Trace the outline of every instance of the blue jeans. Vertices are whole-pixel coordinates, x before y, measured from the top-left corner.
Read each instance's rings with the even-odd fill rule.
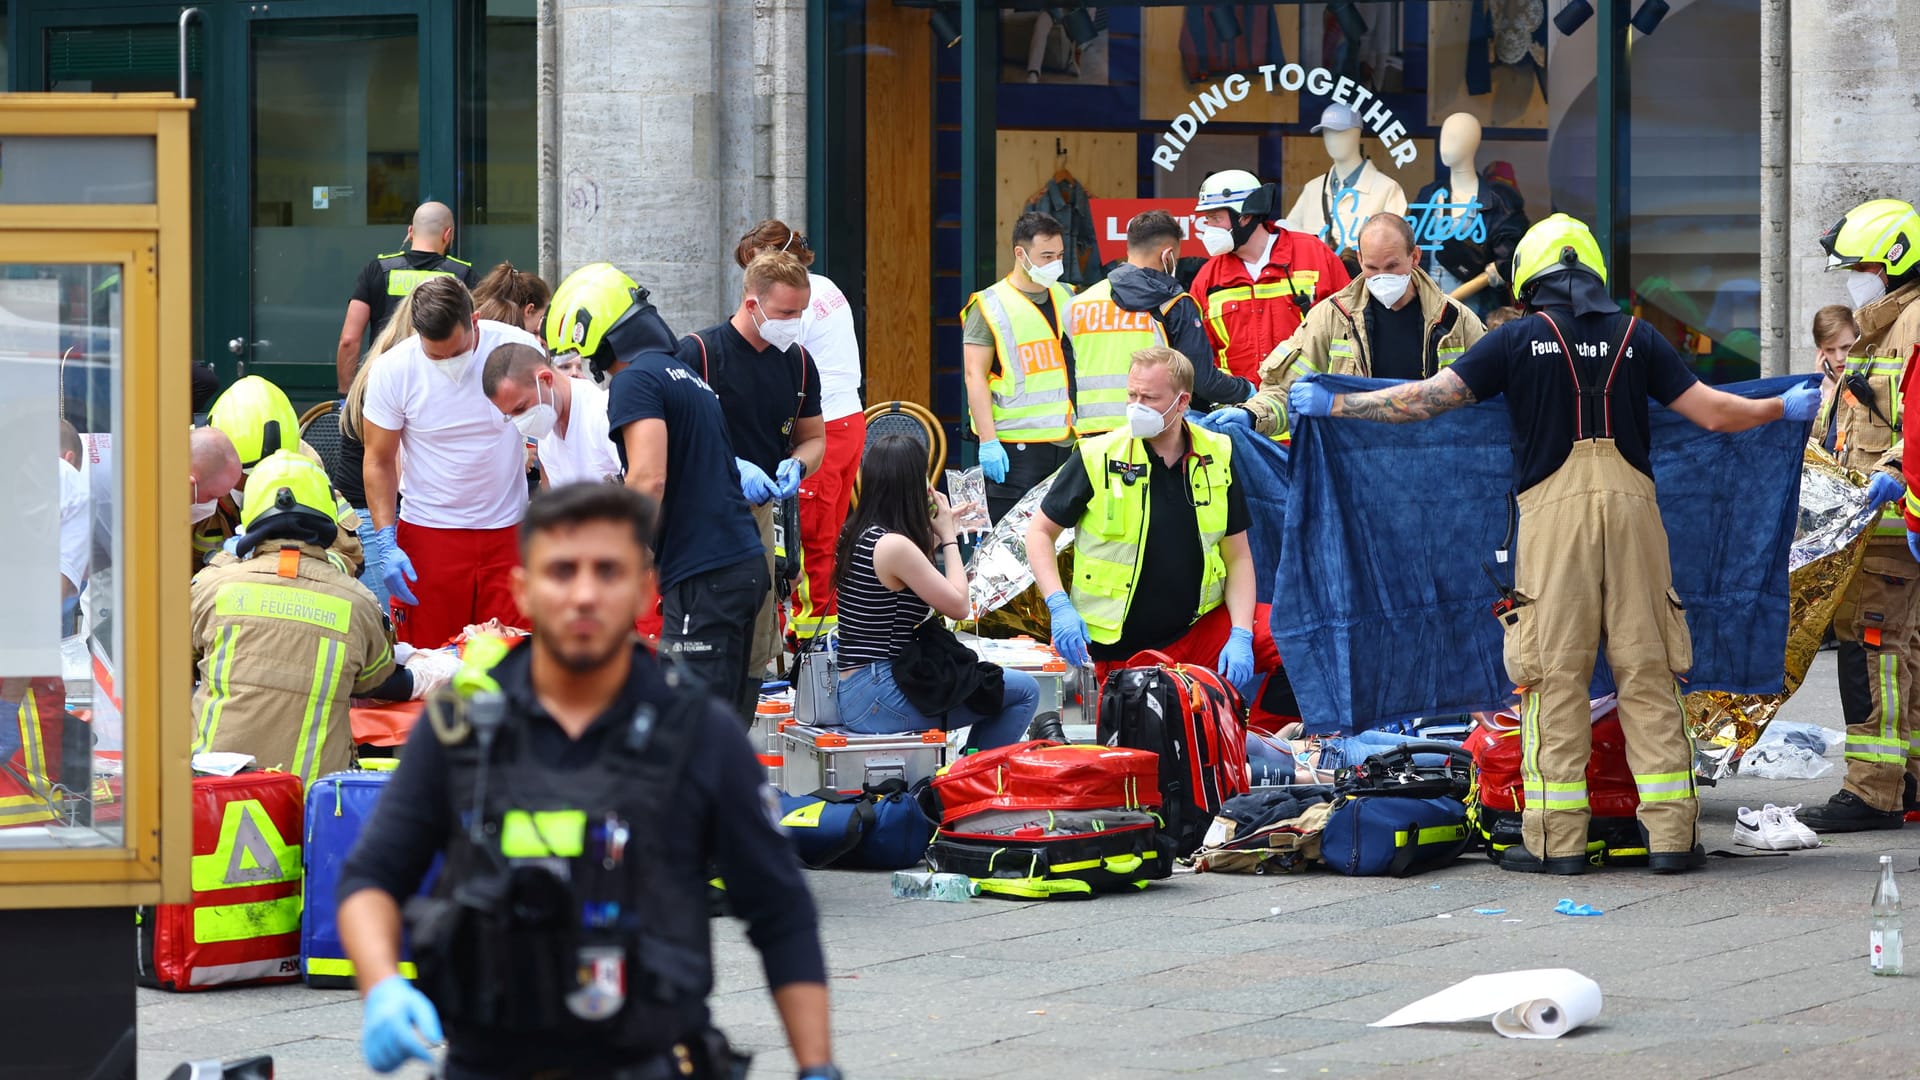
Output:
[[[886,734],[968,726],[971,730],[962,752],[991,749],[1023,740],[1039,700],[1036,680],[1024,672],[1003,668],[1004,690],[1001,709],[995,714],[982,713],[963,705],[952,710],[944,721],[923,715],[908,702],[893,677],[891,662],[881,661],[847,672],[838,683],[840,726],[860,734]]]
[[[359,581],[372,592],[384,611],[389,605],[390,597],[384,582],[383,570],[385,558],[385,548],[375,537],[377,531],[371,522],[370,513],[365,509],[355,509],[360,522],[356,533],[362,545],[365,565]]]
[[[1316,761],[1317,767],[1324,771],[1357,765],[1370,755],[1407,743],[1425,741],[1409,735],[1377,730],[1363,730],[1348,736],[1323,740]],[[1446,758],[1439,754],[1415,754],[1415,764],[1426,766],[1437,766],[1445,763]]]

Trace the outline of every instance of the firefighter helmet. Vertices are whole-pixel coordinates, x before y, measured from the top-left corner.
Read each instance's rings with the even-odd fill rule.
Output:
[[[233,444],[244,470],[249,470],[276,451],[297,449],[300,441],[298,416],[286,394],[274,384],[258,376],[247,376],[234,383],[213,402],[209,412],[209,424],[227,435]]]
[[[1533,225],[1516,245],[1513,257],[1511,282],[1516,296],[1525,297],[1536,279],[1562,269],[1584,270],[1606,283],[1606,269],[1597,241],[1586,224],[1564,213],[1556,213]]]
[[[1910,203],[1893,199],[1875,199],[1856,206],[1839,219],[1819,240],[1828,255],[1828,270],[1849,267],[1865,263],[1884,266],[1888,278],[1899,278],[1920,263],[1920,215]]]
[[[241,516],[241,527],[252,532],[256,523],[282,515],[306,518],[317,525],[334,526],[334,497],[324,469],[302,454],[282,449],[264,458],[254,467],[245,485]]]
[[[1239,215],[1246,199],[1262,186],[1261,181],[1252,173],[1242,170],[1225,170],[1208,175],[1201,184],[1195,209],[1195,213],[1204,213],[1212,210],[1226,208]]]

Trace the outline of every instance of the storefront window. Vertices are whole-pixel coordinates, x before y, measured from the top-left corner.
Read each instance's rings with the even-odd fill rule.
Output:
[[[456,253],[483,274],[500,261],[510,261],[523,270],[536,267],[538,186],[535,0],[475,0],[467,62],[460,65],[470,83],[461,127],[460,230],[456,238]]]
[[[121,653],[114,568],[120,560],[114,434],[120,427],[119,387],[123,360],[121,267],[114,265],[0,264],[0,461],[8,462],[8,513],[0,515],[0,549],[8,553],[10,615],[0,622],[0,850],[116,846],[123,842],[121,765],[124,741],[115,678]]]

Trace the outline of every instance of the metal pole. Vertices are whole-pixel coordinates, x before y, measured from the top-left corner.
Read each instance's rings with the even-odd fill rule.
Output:
[[[1596,25],[1596,208],[1593,226],[1608,274],[1609,290],[1617,300],[1627,296],[1629,276],[1625,260],[1630,249],[1629,238],[1630,209],[1630,109],[1629,0],[1598,0]]]
[[[184,99],[188,97],[189,66],[189,47],[188,26],[193,19],[201,18],[203,13],[199,7],[188,7],[182,9],[178,17],[177,29],[178,41],[178,87],[177,98]]]

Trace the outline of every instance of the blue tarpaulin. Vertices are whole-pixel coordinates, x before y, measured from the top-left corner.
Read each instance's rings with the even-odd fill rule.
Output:
[[[1347,732],[1412,717],[1495,707],[1512,697],[1501,659],[1501,631],[1490,611],[1499,594],[1483,563],[1510,583],[1512,568],[1494,560],[1509,527],[1510,425],[1503,401],[1459,409],[1427,422],[1399,425],[1347,420],[1296,420],[1292,454],[1261,437],[1235,434],[1235,461],[1253,513],[1252,548],[1264,579],[1261,600],[1272,600],[1272,629],[1310,733]],[[1800,468],[1808,425],[1776,422],[1738,434],[1712,434],[1653,404],[1651,418],[1652,460],[1677,590],[1687,607],[1696,661],[1686,689],[1760,693],[1781,691],[1788,611],[1787,557],[1797,521]],[[1723,387],[1748,397],[1775,396],[1805,380],[1791,376]],[[1378,388],[1382,381],[1323,376],[1336,393]],[[1596,669],[1595,695],[1612,689],[1603,661]]]

